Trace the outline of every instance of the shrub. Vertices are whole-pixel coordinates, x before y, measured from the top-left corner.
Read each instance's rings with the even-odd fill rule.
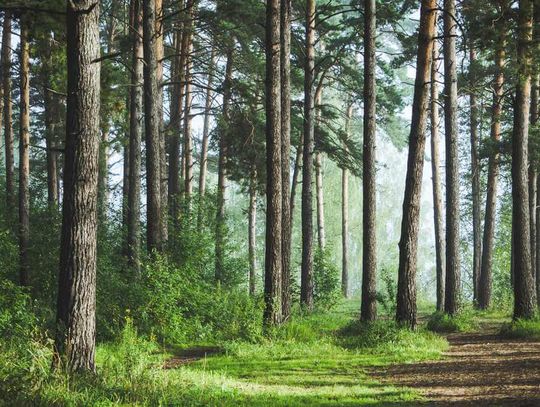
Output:
[[[319,249],[315,252],[314,261],[314,301],[316,306],[323,309],[330,309],[338,303],[341,297],[339,271],[333,262],[332,262],[328,251]]]

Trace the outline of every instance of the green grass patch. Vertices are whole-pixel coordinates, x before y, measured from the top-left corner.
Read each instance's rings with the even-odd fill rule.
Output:
[[[523,338],[535,340],[540,341],[540,321],[539,317],[538,318],[528,320],[524,319],[519,319],[503,325],[501,329],[501,334],[506,337],[513,338]]]
[[[164,368],[172,355],[152,341],[141,338],[129,318],[121,335],[116,341],[100,345],[97,354],[98,375],[75,377],[43,370],[40,381],[28,382],[15,393],[3,394],[6,399],[38,406],[119,405],[151,406],[158,405],[209,406],[282,406],[325,405],[348,406],[403,403],[408,404],[420,400],[420,396],[410,389],[379,383],[370,378],[367,369],[399,362],[410,362],[438,358],[448,345],[444,339],[426,330],[408,331],[387,320],[368,325],[357,323],[357,302],[348,301],[342,304],[336,311],[297,316],[257,342],[233,341],[219,343],[221,354],[205,356],[194,362],[177,364],[172,368]],[[39,364],[49,363],[50,354],[46,353]],[[25,368],[29,371],[36,367],[30,364]],[[177,358],[187,353],[185,347]]]
[[[452,316],[441,312],[436,312],[432,314],[428,320],[426,325],[428,330],[435,332],[442,333],[465,332],[471,332],[477,329],[479,325],[477,319],[475,311],[469,308],[466,308],[456,315]]]

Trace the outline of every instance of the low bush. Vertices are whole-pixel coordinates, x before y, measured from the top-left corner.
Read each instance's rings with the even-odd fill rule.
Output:
[[[451,316],[442,312],[436,312],[431,315],[427,323],[427,328],[432,331],[441,333],[464,332],[469,332],[475,330],[477,327],[474,312],[467,309],[454,316]]]

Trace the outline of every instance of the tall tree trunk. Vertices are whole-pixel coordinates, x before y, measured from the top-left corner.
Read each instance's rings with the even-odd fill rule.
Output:
[[[306,0],[306,14],[305,18],[306,32],[305,44],[306,50],[304,85],[304,135],[302,177],[302,250],[301,281],[301,305],[310,311],[313,307],[313,196],[312,186],[313,180],[313,161],[314,139],[314,101],[313,86],[314,82],[315,36],[315,0]]]
[[[169,206],[170,216],[174,225],[178,224],[179,215],[180,183],[180,148],[182,132],[182,114],[185,85],[185,76],[186,52],[183,32],[185,23],[179,23],[176,28],[175,49],[174,65],[172,74],[174,83],[171,101],[171,115],[170,124],[172,131],[169,144],[169,167],[168,182]],[[179,7],[184,8],[184,3],[182,0]]]
[[[254,164],[252,168],[250,180],[249,195],[248,225],[249,233],[248,239],[249,247],[249,292],[251,296],[255,296],[256,264],[256,229],[257,207],[257,172]]]
[[[100,64],[95,62],[100,57],[99,36],[99,2],[90,1],[67,2],[67,52],[68,84],[64,184],[64,195],[57,314],[56,353],[65,359],[67,368],[72,371],[95,371],[95,338],[96,255],[97,245],[97,200],[98,166],[100,135],[99,117],[100,109]]]
[[[14,143],[12,113],[11,68],[12,64],[11,59],[11,51],[12,43],[11,38],[12,22],[11,13],[7,10],[4,15],[3,29],[2,48],[3,91],[4,105],[3,111],[4,117],[4,131],[5,153],[6,177],[6,195],[7,211],[12,217],[15,213],[15,195],[14,156]]]
[[[531,270],[529,201],[528,190],[528,141],[531,85],[531,68],[532,64],[530,51],[532,36],[533,0],[519,0],[519,7],[518,64],[518,74],[519,80],[517,84],[514,111],[514,126],[512,140],[512,188],[514,223],[515,234],[521,238],[515,240],[514,249],[515,260],[514,279],[514,318],[530,318],[534,316],[536,308],[536,294]]]
[[[129,181],[127,211],[127,251],[128,263],[138,273],[140,269],[140,216],[141,182],[140,178],[141,168],[141,147],[143,127],[143,46],[142,41],[143,33],[142,4],[141,0],[131,0],[133,19],[131,38],[132,66],[130,94],[129,139]]]
[[[291,76],[290,59],[291,37],[291,0],[281,0],[280,21],[280,33],[281,55],[280,67],[281,83],[281,133],[282,179],[282,312],[284,321],[289,318],[291,311],[291,246],[292,234],[291,211],[290,159],[291,135]]]
[[[491,304],[493,251],[496,221],[496,213],[498,186],[499,166],[499,146],[501,134],[501,118],[503,97],[505,56],[506,28],[500,30],[495,57],[495,65],[496,71],[493,86],[493,100],[490,135],[491,141],[493,145],[493,149],[490,153],[488,167],[487,191],[482,250],[482,257],[478,296],[478,307],[481,309],[487,309]]]
[[[444,41],[443,45],[444,57],[444,107],[446,154],[446,193],[447,197],[446,212],[446,259],[445,312],[453,316],[459,311],[460,285],[460,248],[459,225],[460,215],[458,145],[457,106],[457,64],[455,44],[457,32],[455,0],[444,0],[444,12],[443,16],[444,26]]]
[[[537,238],[536,233],[537,225],[537,219],[536,214],[538,203],[538,193],[537,189],[538,179],[538,162],[536,161],[529,163],[529,197],[530,225],[531,247],[531,269],[535,287],[537,286],[536,279],[538,273],[536,256]],[[535,70],[533,77],[531,92],[530,122],[531,126],[536,126],[538,119],[538,102],[539,94],[538,90],[539,82],[538,83],[539,77]],[[531,150],[530,141],[529,142],[529,150]]]
[[[20,262],[20,284],[24,286],[29,285],[29,274],[30,268],[28,255],[29,237],[29,174],[30,168],[29,155],[30,133],[29,135],[30,117],[30,76],[29,55],[30,49],[28,40],[29,30],[29,23],[27,14],[23,14],[21,18],[20,45],[21,49],[20,66],[20,116],[19,173],[19,240]]]
[[[376,0],[365,0],[364,23],[364,45],[365,49],[364,56],[364,127],[363,150],[363,258],[361,320],[369,322],[375,320],[377,315],[376,280],[377,263],[376,254],[376,162],[375,152],[376,146],[376,83],[375,74],[376,64],[375,49],[376,27]]]
[[[478,300],[478,291],[481,261],[482,242],[481,231],[481,217],[480,172],[480,164],[478,151],[479,145],[478,127],[479,123],[479,118],[477,100],[475,87],[476,85],[474,71],[470,75],[470,91],[469,95],[470,107],[470,131],[471,153],[471,172],[472,194],[472,209],[473,231],[473,302],[476,304]],[[471,43],[469,53],[470,65],[470,69],[474,70],[476,66],[476,51]]]
[[[163,245],[162,222],[161,168],[160,113],[158,90],[157,64],[155,23],[156,19],[156,0],[143,1],[143,22],[144,78],[144,99],[145,121],[146,151],[147,202],[147,246],[149,253],[153,250],[161,251]]]
[[[208,71],[204,119],[202,140],[201,153],[199,184],[199,194],[201,198],[204,197],[206,190],[206,184],[208,161],[209,135],[210,135],[210,122],[213,94],[213,85],[215,73],[216,57],[216,49],[214,45],[212,48],[210,64]]]
[[[348,298],[349,294],[349,271],[348,262],[349,232],[349,171],[343,166],[342,171],[342,230],[342,272],[341,285],[342,293],[345,298]],[[353,110],[353,106],[352,102],[349,102],[346,115],[346,133],[347,141],[351,135],[350,133]],[[345,149],[347,149],[346,144],[345,145]]]
[[[223,86],[223,96],[222,119],[219,125],[219,138],[218,176],[217,197],[216,228],[215,257],[216,264],[215,267],[215,276],[218,283],[222,282],[224,277],[224,262],[225,240],[226,227],[225,210],[225,198],[227,179],[226,169],[228,149],[227,148],[226,131],[225,127],[229,116],[229,107],[232,90],[233,49],[231,47],[227,52],[227,61],[225,71],[225,76]]]
[[[439,56],[437,45],[438,44],[434,43],[432,56],[431,87],[431,153],[432,179],[435,239],[436,259],[436,270],[437,300],[436,305],[437,311],[443,311],[444,307],[445,281],[445,252],[444,231],[443,214],[441,170],[439,139],[439,125],[440,121],[439,112],[439,97],[437,63]]]
[[[282,259],[282,186],[281,109],[280,53],[280,0],[267,0],[266,13],[266,150],[267,186],[266,235],[265,276],[265,287],[264,291],[265,303],[264,321],[266,325],[275,325],[280,323],[282,318],[281,293]]]
[[[160,185],[161,205],[160,203],[161,216],[160,221],[162,246],[164,246],[168,240],[168,223],[169,218],[168,209],[168,172],[166,154],[166,145],[163,121],[163,70],[164,48],[163,9],[163,0],[155,0],[155,36],[156,70],[156,75],[157,89],[155,102],[157,105],[159,137],[160,174]]]
[[[431,63],[434,41],[436,17],[436,0],[422,0],[420,14],[420,26],[418,40],[417,66],[412,111],[411,129],[409,139],[409,149],[401,231],[399,263],[396,319],[400,323],[407,325],[413,329],[416,325],[416,315],[417,311],[416,296],[416,280],[418,233],[425,144],[426,139],[425,134],[428,110],[427,112]]]
[[[315,154],[316,195],[317,213],[317,226],[318,246],[319,250],[324,250],[326,243],[325,227],[324,206],[323,175],[322,165],[323,167],[323,159],[322,152],[318,151]],[[317,88],[315,94],[315,101],[316,121],[318,127],[322,126],[321,120],[322,88],[322,78],[321,82]]]
[[[50,79],[52,71],[52,62],[51,58],[52,48],[52,38],[46,38],[46,52],[45,59],[42,66],[43,93],[44,99],[44,115],[46,151],[47,173],[47,198],[48,204],[51,209],[57,208],[58,204],[58,192],[57,188],[58,184],[57,175],[57,156],[55,138],[55,132],[58,119],[58,113],[56,108],[55,97],[51,89],[52,85]]]
[[[184,120],[184,172],[185,176],[184,181],[184,193],[187,204],[191,198],[192,193],[193,175],[193,162],[192,155],[193,145],[191,131],[191,126],[192,120],[191,116],[192,98],[192,87],[191,80],[192,60],[191,55],[193,48],[193,30],[194,8],[193,0],[188,0],[188,19],[184,36],[187,42],[186,52],[185,79],[185,97]]]

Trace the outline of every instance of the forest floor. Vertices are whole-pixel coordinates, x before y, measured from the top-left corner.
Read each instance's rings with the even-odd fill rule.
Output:
[[[470,333],[455,333],[446,335],[451,347],[444,353],[445,357],[441,360],[407,364],[398,364],[383,368],[370,370],[370,376],[384,383],[405,387],[417,391],[424,396],[427,405],[444,406],[480,406],[540,406],[540,342],[523,339],[509,339],[500,334],[502,321],[490,320],[481,320],[477,331]]]

